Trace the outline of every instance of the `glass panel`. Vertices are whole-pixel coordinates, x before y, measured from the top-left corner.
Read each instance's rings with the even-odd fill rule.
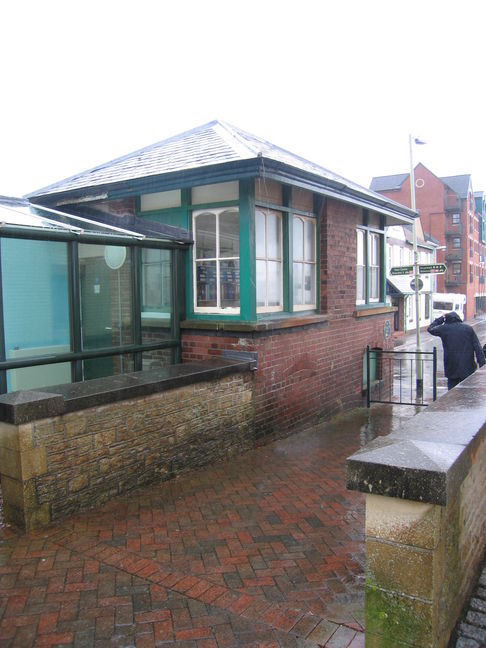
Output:
[[[112,246],[105,246],[89,244],[79,244],[79,258],[81,309],[81,340],[83,349],[96,349],[132,343],[132,317],[131,250],[127,248],[125,262],[114,270],[107,264],[107,259],[111,257]],[[84,380],[113,374],[116,369],[112,357],[99,359],[95,362],[84,363],[89,373],[84,373]]]
[[[220,257],[239,257],[239,216],[237,211],[224,211],[219,216],[219,221]]]
[[[180,188],[175,190],[146,194],[141,195],[140,202],[140,207],[141,211],[145,211],[178,207],[181,205],[181,192]]]
[[[196,263],[197,298],[196,306],[200,307],[217,307],[216,262],[217,261],[201,262]]]
[[[379,299],[379,267],[371,267],[370,270],[370,299]]]
[[[364,265],[365,256],[364,251],[364,232],[361,230],[357,230],[357,265]],[[400,248],[400,254],[402,251]]]
[[[235,308],[239,307],[240,300],[240,296],[239,292],[240,288],[239,260],[229,260],[227,261],[221,261],[220,268],[220,284],[221,306],[223,308]]]
[[[293,263],[293,297],[294,305],[303,305],[303,292],[302,269],[302,264],[298,263]]]
[[[266,230],[265,226],[266,220],[266,214],[260,211],[255,211],[255,230],[256,252],[256,257],[262,258],[266,258]]]
[[[195,217],[196,256],[197,259],[210,258],[216,258],[216,217],[215,213],[205,212]]]
[[[294,217],[293,222],[293,260],[302,260],[304,252],[303,249],[303,220]]]
[[[379,253],[378,236],[375,234],[370,234],[370,265],[379,265]]]
[[[170,316],[171,309],[172,291],[171,252],[168,250],[160,250],[142,249],[142,310],[145,314],[147,312],[166,313]]]
[[[282,265],[280,262],[268,261],[268,306],[271,307],[280,306],[282,301],[281,293],[282,279]]]
[[[256,260],[256,293],[257,307],[262,307],[266,306],[266,262],[263,260]]]
[[[267,217],[267,234],[268,238],[267,247],[267,254],[270,259],[281,259],[281,220],[280,216],[274,213],[269,213]]]
[[[70,351],[70,330],[67,243],[23,240],[6,238],[1,240],[2,252],[1,258],[6,358],[12,359],[33,356],[51,355]],[[7,377],[8,391],[33,388],[71,382],[71,372],[70,363],[62,363],[29,368],[10,370]]]
[[[315,304],[315,292],[314,269],[314,265],[308,264],[304,264],[304,295],[305,301],[303,302],[307,305],[311,305]]]
[[[172,293],[172,275],[171,254],[170,250],[142,249],[142,344],[152,344],[171,337]],[[142,361],[145,363],[145,354]],[[154,350],[154,354],[160,353]]]
[[[314,222],[309,220],[304,220],[304,229],[305,241],[304,245],[305,251],[305,261],[315,261],[315,226]]]
[[[365,277],[364,266],[357,265],[357,301],[365,301]]]
[[[122,355],[112,356],[105,358],[95,358],[83,361],[83,375],[85,380],[95,376],[98,377],[106,377],[135,371],[134,357],[133,354],[124,354]]]
[[[232,200],[238,200],[239,194],[239,181],[229,181],[231,182],[197,186],[192,188],[192,205],[229,201]]]
[[[167,348],[168,349],[163,349],[144,351],[142,355],[142,370],[148,370],[162,368],[170,365],[174,363],[173,354],[173,349]]]

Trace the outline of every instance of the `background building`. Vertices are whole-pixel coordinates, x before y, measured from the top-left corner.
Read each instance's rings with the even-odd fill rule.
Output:
[[[480,278],[484,273],[483,213],[477,211],[476,205],[482,201],[480,193],[476,200],[470,175],[451,176],[439,178],[423,165],[419,163],[414,170],[416,204],[424,234],[438,241],[437,262],[446,264],[447,270],[446,275],[438,275],[436,290],[441,293],[458,292],[466,296],[466,319],[470,319],[483,310],[484,280],[482,284]],[[371,189],[404,205],[410,205],[410,177],[408,173],[396,175],[375,177],[372,181]]]

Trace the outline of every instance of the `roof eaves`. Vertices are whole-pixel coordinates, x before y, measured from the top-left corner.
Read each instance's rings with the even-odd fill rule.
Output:
[[[387,216],[391,216],[405,223],[412,223],[414,219],[418,217],[418,213],[402,205],[369,190],[358,186],[353,183],[347,184],[344,179],[340,181],[304,172],[296,173],[296,169],[269,159],[262,159],[262,174],[275,180],[290,181],[321,194],[343,200],[381,213]]]

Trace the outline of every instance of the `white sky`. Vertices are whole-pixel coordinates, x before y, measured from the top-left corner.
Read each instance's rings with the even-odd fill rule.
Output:
[[[368,187],[373,176],[409,172],[408,133],[421,136],[428,144],[414,149],[414,162],[422,162],[438,176],[471,173],[474,190],[486,190],[485,49],[486,2],[480,0],[254,0],[11,0],[1,3],[0,194],[18,196],[214,119],[222,119]]]

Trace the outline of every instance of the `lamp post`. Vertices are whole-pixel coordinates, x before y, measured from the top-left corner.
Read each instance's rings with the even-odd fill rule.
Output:
[[[414,282],[416,321],[416,349],[418,356],[416,368],[416,386],[417,398],[423,398],[423,368],[420,355],[421,351],[420,328],[420,301],[419,270],[419,258],[417,246],[417,219],[415,218],[413,224],[413,239],[414,269]],[[421,145],[425,144],[425,142],[409,134],[410,166],[410,178],[411,206],[412,210],[416,211],[415,187],[413,157],[413,144]]]

